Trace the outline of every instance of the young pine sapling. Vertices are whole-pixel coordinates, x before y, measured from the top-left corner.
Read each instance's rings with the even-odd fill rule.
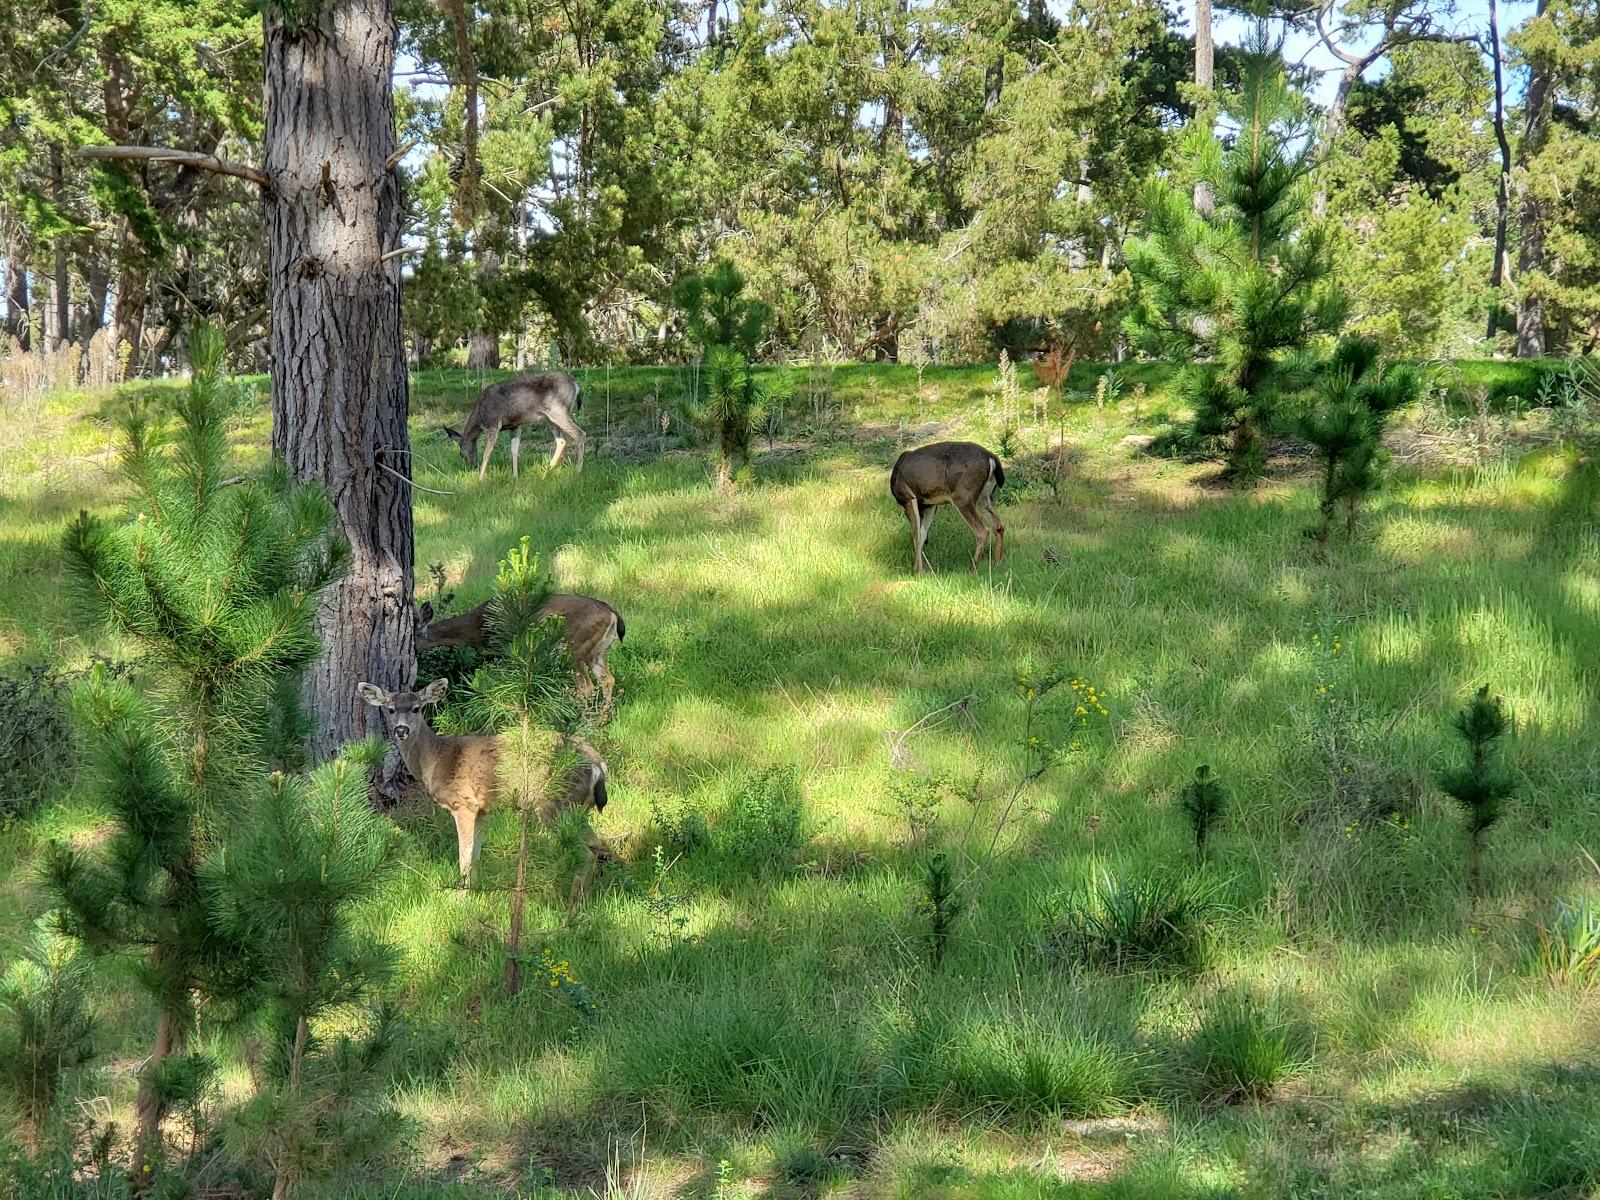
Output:
[[[1513,728],[1500,697],[1491,696],[1485,683],[1453,720],[1453,726],[1467,746],[1468,760],[1465,765],[1440,772],[1437,778],[1440,788],[1460,805],[1464,812],[1469,840],[1469,886],[1474,897],[1481,895],[1481,872],[1483,841],[1486,833],[1502,816],[1505,803],[1514,794],[1515,784],[1510,773],[1499,760],[1501,739]]]
[[[1192,829],[1198,859],[1204,862],[1209,835],[1223,815],[1228,799],[1227,791],[1212,773],[1210,765],[1201,765],[1196,771],[1193,779],[1184,786],[1180,795],[1180,803]]]

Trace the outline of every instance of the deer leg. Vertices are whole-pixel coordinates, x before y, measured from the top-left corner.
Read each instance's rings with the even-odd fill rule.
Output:
[[[451,810],[458,836],[458,863],[460,874],[460,886],[465,889],[481,842],[481,829],[479,825],[479,813],[467,807]]]
[[[931,569],[926,557],[925,544],[938,510],[938,506],[929,504],[921,507],[920,519],[917,534],[917,551],[919,563],[919,570]]]
[[[607,666],[602,656],[591,669],[594,678],[601,688],[603,703],[602,711],[608,718],[614,708],[614,699],[615,681],[614,676]]]
[[[519,470],[520,449],[522,434],[522,428],[517,426],[512,435],[510,446],[513,475],[514,480],[518,478]]]
[[[957,503],[957,510],[975,534],[977,541],[970,569],[975,571],[990,536],[988,526],[980,519],[974,503],[963,504]]]
[[[576,446],[576,457],[575,468],[581,472],[583,465],[586,437],[584,433],[568,415],[553,413],[548,418],[557,431],[557,452],[551,463],[552,467],[558,464],[568,440]]]
[[[983,497],[984,510],[990,522],[993,526],[995,535],[994,560],[996,564],[1002,562],[1004,557],[1004,541],[1005,527],[993,505],[992,499],[993,491],[992,486],[985,490]]]
[[[487,437],[480,464],[480,480],[485,479],[487,467],[500,432],[499,426],[488,431]]]

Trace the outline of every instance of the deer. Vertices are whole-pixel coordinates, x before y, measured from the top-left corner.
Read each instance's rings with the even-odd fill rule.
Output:
[[[624,640],[626,627],[622,616],[609,604],[593,597],[556,593],[549,596],[537,613],[538,621],[554,615],[562,619],[562,635],[571,656],[581,696],[591,695],[597,683],[602,691],[604,715],[614,708],[615,678],[606,663],[606,655],[612,645]],[[492,599],[454,617],[434,621],[431,604],[424,602],[417,614],[422,625],[416,635],[417,650],[438,646],[466,646],[484,650],[488,642],[487,616]]]
[[[481,481],[486,475],[487,465],[501,430],[510,429],[513,478],[518,478],[522,430],[546,420],[556,429],[555,444],[549,467],[557,467],[565,454],[569,440],[576,445],[576,470],[582,471],[586,438],[574,418],[582,403],[581,387],[571,376],[557,372],[543,372],[504,380],[484,388],[460,431],[446,425],[441,432],[457,444],[465,463],[470,467],[476,458],[479,438],[488,435],[479,463]]]
[[[358,695],[369,705],[382,711],[407,769],[423,785],[432,800],[451,814],[457,831],[460,886],[466,886],[482,845],[482,818],[501,797],[500,763],[502,744],[498,734],[439,735],[428,724],[425,709],[444,700],[449,681],[440,678],[418,692],[391,693],[364,681],[357,684]],[[578,737],[563,735],[562,742],[583,760],[569,772],[561,789],[553,791],[537,807],[538,818],[549,823],[564,809],[587,806],[603,812],[607,802],[607,766],[598,751]],[[597,838],[589,846],[596,860],[601,854]]]
[[[952,503],[978,539],[970,568],[975,571],[990,537],[990,524],[994,535],[993,561],[998,564],[1004,557],[1004,527],[992,504],[993,491],[1004,484],[1004,470],[996,455],[977,443],[955,441],[935,443],[903,452],[895,462],[890,475],[890,494],[904,511],[911,525],[915,572],[920,573],[928,566],[923,548],[939,504]]]

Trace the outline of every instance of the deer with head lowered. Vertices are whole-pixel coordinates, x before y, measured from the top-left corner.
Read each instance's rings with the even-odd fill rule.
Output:
[[[1005,528],[993,506],[992,493],[1004,483],[1004,472],[998,457],[984,447],[972,442],[940,442],[903,452],[895,462],[890,475],[890,493],[905,513],[911,526],[915,571],[922,572],[928,564],[923,549],[938,505],[952,504],[978,538],[970,569],[975,570],[993,531],[994,541],[993,562],[1003,560]]]
[[[390,693],[370,683],[359,682],[356,689],[366,703],[382,711],[408,771],[421,783],[435,803],[450,813],[456,826],[461,884],[465,886],[482,844],[482,818],[501,796],[500,762],[502,743],[496,734],[442,735],[433,732],[424,709],[443,700],[449,681],[440,678],[419,692]],[[562,741],[582,759],[536,808],[541,820],[549,821],[566,808],[591,806],[599,812],[607,804],[607,766],[597,750],[579,738],[567,736]],[[598,856],[598,842],[591,844],[590,851]]]
[[[620,614],[608,603],[588,596],[555,593],[548,596],[536,615],[536,621],[552,616],[562,618],[561,636],[570,654],[581,696],[591,695],[596,684],[602,688],[603,713],[609,715],[614,705],[615,678],[606,664],[606,655],[612,645],[624,639],[626,626]],[[425,601],[417,613],[421,624],[416,637],[417,650],[440,646],[462,646],[484,649],[488,647],[490,599],[456,616],[434,621],[431,605]]]
[[[482,480],[498,436],[503,429],[511,429],[511,459],[514,479],[518,476],[522,430],[547,420],[557,432],[550,467],[558,466],[570,441],[576,445],[576,468],[582,471],[586,436],[574,420],[582,401],[581,388],[571,376],[557,372],[545,372],[506,379],[484,388],[461,430],[445,427],[443,433],[457,444],[468,467],[478,459]],[[487,437],[480,459],[476,451],[480,437]]]

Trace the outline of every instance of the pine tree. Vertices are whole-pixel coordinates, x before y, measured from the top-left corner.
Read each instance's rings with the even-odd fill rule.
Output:
[[[562,639],[558,618],[534,619],[548,592],[548,581],[525,536],[498,565],[495,599],[488,614],[491,639],[504,646],[503,657],[477,670],[471,683],[475,726],[501,729],[502,784],[516,795],[519,813],[519,843],[509,922],[507,950],[507,990],[513,996],[520,990],[522,937],[526,899],[531,828],[534,818],[556,816],[552,803],[576,760],[564,746],[563,734],[573,729],[581,713],[574,691],[569,651]],[[586,852],[593,846],[591,835],[582,836]]]
[[[772,313],[765,303],[745,296],[745,278],[729,262],[719,262],[704,276],[686,276],[674,287],[674,299],[684,317],[686,333],[698,345],[706,381],[706,398],[695,402],[693,415],[718,440],[718,490],[727,491],[737,470],[748,462],[750,444],[765,398],[755,379],[753,361]]]
[[[31,946],[0,975],[0,1012],[7,1018],[0,1028],[0,1090],[11,1095],[37,1133],[50,1113],[65,1074],[91,1059],[96,1026],[88,1006],[88,970],[75,940],[63,934],[54,913],[39,920]]]
[[[224,997],[259,1028],[258,1088],[255,1096],[232,1113],[224,1129],[225,1146],[238,1160],[265,1165],[275,1175],[274,1199],[281,1200],[299,1180],[345,1177],[381,1159],[404,1128],[384,1094],[380,1072],[400,1030],[396,1012],[371,1002],[374,991],[389,975],[394,957],[387,947],[351,928],[352,907],[371,896],[393,866],[400,834],[367,803],[368,773],[383,761],[383,746],[376,741],[358,745],[308,777],[275,774],[260,785],[251,821],[201,863],[200,885],[212,925],[249,960],[237,991]],[[328,1035],[320,1026],[335,1012],[343,1030],[358,1024],[365,1032]]]
[[[1491,696],[1485,683],[1454,719],[1453,726],[1468,747],[1467,765],[1442,771],[1438,776],[1439,787],[1461,806],[1465,814],[1469,839],[1469,883],[1473,896],[1481,894],[1481,865],[1484,834],[1501,818],[1505,802],[1514,794],[1515,784],[1509,772],[1498,760],[1498,745],[1512,725],[1500,698]]]
[[[197,997],[235,991],[246,960],[209,921],[200,889],[200,863],[272,764],[299,761],[298,677],[319,651],[312,625],[319,594],[341,571],[347,552],[333,532],[333,511],[320,488],[293,486],[280,466],[256,477],[230,475],[226,427],[232,396],[220,374],[224,342],[219,331],[200,325],[189,336],[192,378],[169,423],[147,402],[134,404],[122,424],[121,467],[135,494],[136,515],[119,522],[81,514],[64,535],[66,558],[86,613],[144,650],[138,687],[99,673],[80,695],[79,712],[97,774],[96,793],[112,814],[113,836],[95,852],[52,846],[48,870],[64,907],[63,925],[94,949],[130,953],[139,959],[139,979],[155,1001],[158,1023],[140,1088],[137,1112],[143,1154],[157,1154],[161,1117],[177,1097],[167,1085],[199,1075],[173,1067],[194,1024]]]
[[[1292,431],[1315,447],[1321,470],[1320,525],[1312,532],[1325,555],[1340,505],[1345,508],[1346,533],[1353,533],[1360,501],[1379,487],[1383,462],[1382,437],[1390,414],[1420,396],[1423,376],[1413,366],[1382,363],[1380,344],[1367,337],[1342,338],[1328,363],[1318,371],[1315,385],[1290,418]]]
[[[1195,410],[1195,432],[1228,438],[1228,477],[1243,483],[1259,475],[1264,463],[1263,435],[1271,429],[1293,372],[1290,361],[1318,337],[1337,332],[1346,317],[1346,300],[1331,281],[1332,260],[1326,231],[1307,221],[1310,210],[1309,176],[1314,164],[1303,99],[1288,86],[1279,46],[1268,39],[1264,21],[1238,56],[1240,87],[1222,97],[1224,116],[1237,130],[1227,147],[1208,128],[1192,127],[1185,143],[1195,179],[1209,185],[1214,207],[1203,217],[1186,180],[1156,179],[1146,188],[1147,233],[1127,243],[1127,262],[1140,287],[1127,329],[1137,345],[1150,353],[1187,363],[1179,378],[1181,392]]]
[[[1228,799],[1227,789],[1213,776],[1209,765],[1202,765],[1197,769],[1194,777],[1183,789],[1180,795],[1180,804],[1190,823],[1195,842],[1197,858],[1204,861],[1207,841],[1213,827],[1220,821]]]

